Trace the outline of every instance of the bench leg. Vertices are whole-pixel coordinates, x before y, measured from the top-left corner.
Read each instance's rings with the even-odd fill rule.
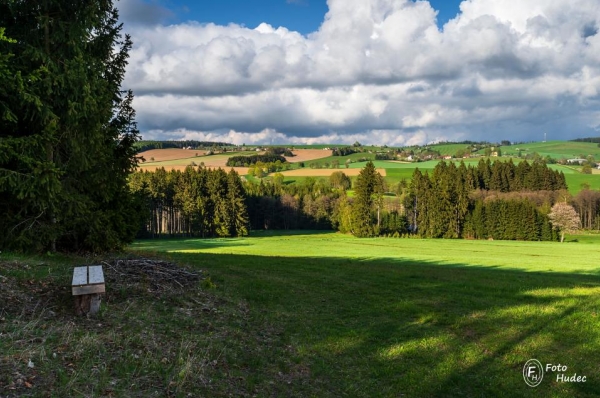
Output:
[[[101,298],[100,294],[92,294],[91,296],[90,311],[90,315],[94,315],[98,313],[100,308]]]
[[[98,313],[100,308],[101,298],[100,294],[90,294],[86,295],[79,295],[75,296],[75,311],[77,315],[94,315]]]

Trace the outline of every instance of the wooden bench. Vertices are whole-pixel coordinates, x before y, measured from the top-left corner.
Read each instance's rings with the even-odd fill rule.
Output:
[[[72,283],[72,293],[75,298],[75,310],[77,315],[82,315],[89,314],[94,315],[99,311],[101,299],[99,295],[105,293],[105,284],[103,272],[101,265],[74,267]]]

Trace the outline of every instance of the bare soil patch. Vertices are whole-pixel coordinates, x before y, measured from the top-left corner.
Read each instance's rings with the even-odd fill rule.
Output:
[[[307,161],[312,160],[324,158],[332,156],[332,150],[312,149],[297,149],[292,152],[297,156],[291,157],[286,157],[287,161],[295,163],[303,161]]]

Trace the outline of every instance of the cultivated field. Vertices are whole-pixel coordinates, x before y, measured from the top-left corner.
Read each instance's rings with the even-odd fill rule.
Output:
[[[145,162],[139,164],[138,169],[142,170],[153,171],[159,168],[163,167],[167,170],[183,170],[190,165],[199,165],[202,163],[209,168],[223,168],[227,170],[231,168],[226,166],[227,161],[230,157],[242,155],[247,156],[265,153],[261,152],[246,151],[244,152],[231,152],[223,154],[209,155],[205,155],[205,151],[201,151],[180,149],[156,149],[142,152],[139,155],[144,157]],[[291,163],[295,163],[314,160],[324,158],[331,156],[332,151],[319,149],[298,149],[293,151],[296,156],[285,158]],[[248,168],[242,167],[233,168],[239,173],[243,175],[248,173]]]
[[[325,158],[331,156],[332,152],[331,150],[317,149],[296,149],[292,151],[295,156],[293,157],[286,157],[287,161],[290,162],[296,163],[304,161],[308,161]]]
[[[164,168],[167,170],[178,170],[183,171],[188,165],[197,166],[202,164],[208,168],[222,168],[229,171],[232,168],[226,166],[227,161],[231,156],[242,155],[251,155],[256,153],[248,151],[244,152],[235,152],[224,154],[210,155],[206,155],[201,151],[173,149],[159,149],[147,151],[140,153],[147,161],[139,164],[138,170],[145,171],[154,171],[158,168]],[[248,168],[244,167],[233,167],[240,175],[244,175],[248,173]],[[154,161],[148,161],[151,157],[150,154],[154,154]],[[193,157],[185,157],[177,158],[178,154],[181,156],[190,155]],[[194,156],[197,152],[200,156]]]

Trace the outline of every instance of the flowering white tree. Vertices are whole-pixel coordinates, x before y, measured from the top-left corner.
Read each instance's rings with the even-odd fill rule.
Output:
[[[562,243],[566,232],[572,232],[577,231],[580,227],[580,217],[572,206],[562,202],[560,203],[556,203],[552,208],[548,216],[554,228],[555,229],[560,232]]]

